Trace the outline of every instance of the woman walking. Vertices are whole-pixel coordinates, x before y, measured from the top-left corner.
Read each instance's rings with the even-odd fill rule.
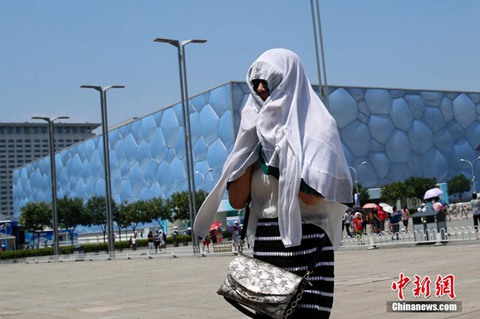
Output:
[[[201,236],[207,233],[226,187],[227,187],[231,206],[238,209],[250,205],[251,212],[247,230],[254,242],[254,257],[268,262],[300,275],[304,275],[309,264],[316,255],[317,249],[321,250],[320,257],[309,280],[313,285],[306,289],[301,300],[291,318],[329,318],[333,300],[334,276],[334,259],[333,250],[338,246],[341,239],[341,220],[346,207],[340,203],[352,202],[352,183],[335,122],[313,89],[305,74],[299,58],[295,53],[284,49],[274,49],[265,52],[252,64],[247,73],[247,81],[251,93],[242,111],[240,127],[235,144],[224,166],[221,178],[200,209],[195,222],[195,232]]]

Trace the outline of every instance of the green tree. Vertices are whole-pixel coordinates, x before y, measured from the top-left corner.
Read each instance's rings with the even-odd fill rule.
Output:
[[[26,230],[37,236],[37,247],[40,245],[39,240],[40,240],[40,236],[39,232],[43,231],[45,227],[52,227],[52,212],[50,206],[44,202],[31,202],[21,208],[20,223],[23,227]]]
[[[91,220],[90,215],[86,213],[82,200],[78,198],[68,198],[64,197],[64,198],[58,200],[57,206],[58,212],[58,216],[59,226],[67,230],[70,236],[72,247],[73,243],[75,230],[79,225],[83,225],[87,226],[91,225]]]
[[[164,202],[161,198],[156,197],[146,201],[147,211],[147,213],[149,216],[150,221],[156,221],[163,230],[162,221],[163,220],[168,220],[172,222],[173,222],[173,218],[172,213],[170,210],[168,210]]]
[[[394,203],[396,200],[405,198],[405,193],[406,193],[405,189],[405,184],[401,182],[395,182],[388,185],[383,186],[381,189],[381,200],[384,202],[390,203]]]
[[[125,202],[118,205],[118,208],[113,216],[113,218],[118,227],[119,233],[119,238],[121,241],[121,229],[123,228],[127,230],[127,229],[130,225],[130,223],[127,215],[129,215],[124,211],[128,209],[128,201],[125,201]]]
[[[172,195],[165,203],[165,207],[167,211],[171,212],[173,220],[190,220],[189,199],[189,195],[187,191],[177,192]],[[195,193],[196,210],[198,211],[201,206],[208,195],[208,193],[202,190],[200,190]]]
[[[88,215],[90,215],[91,221],[91,225],[95,225],[100,226],[103,234],[103,241],[106,242],[107,221],[106,212],[106,202],[104,196],[94,196],[89,199],[85,205],[85,210]],[[118,214],[118,206],[112,198],[111,200],[112,215],[115,222],[116,222],[116,217]],[[120,233],[120,227],[119,230]]]
[[[134,233],[140,223],[147,223],[151,221],[149,213],[148,214],[149,208],[148,201],[140,200],[132,203],[126,203],[121,205],[119,213],[123,224],[126,228],[131,227]]]
[[[420,199],[418,200],[423,201],[425,192],[429,189],[436,187],[437,181],[436,183],[436,178],[428,178],[414,177],[410,177],[404,181],[405,187],[405,194],[402,198]]]
[[[172,214],[172,220],[190,220],[189,205],[189,197],[188,192],[184,191],[182,192],[177,192],[173,193],[171,197],[166,201],[166,207]]]
[[[462,200],[461,195],[462,193],[470,191],[471,187],[470,179],[469,181],[463,174],[460,174],[455,176],[448,181],[447,182],[448,190],[448,194],[450,195],[454,195],[459,197],[460,203]]]

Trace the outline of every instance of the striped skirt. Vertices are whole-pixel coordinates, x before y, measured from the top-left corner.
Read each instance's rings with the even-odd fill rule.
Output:
[[[278,219],[259,219],[256,231],[253,256],[256,258],[275,265],[298,275],[302,276],[306,273],[308,265],[312,262],[316,252],[316,248],[322,245],[322,241],[326,234],[320,227],[302,220],[302,241],[300,246],[295,247],[285,248],[281,240],[278,223]],[[322,252],[315,265],[314,270],[309,279],[313,286],[306,286],[303,296],[291,318],[329,318],[333,302],[334,284],[334,252],[331,242],[327,236],[323,243]]]

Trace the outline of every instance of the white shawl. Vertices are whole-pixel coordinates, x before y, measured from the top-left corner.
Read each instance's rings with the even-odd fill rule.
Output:
[[[194,225],[194,231],[199,237],[207,233],[216,213],[227,183],[240,177],[251,164],[258,160],[258,147],[260,143],[266,164],[278,168],[280,173],[278,195],[278,212],[280,232],[283,243],[287,247],[300,245],[302,236],[301,225],[301,216],[298,193],[300,189],[301,179],[309,186],[317,191],[328,201],[348,203],[352,201],[352,184],[335,121],[312,88],[297,54],[285,49],[272,49],[262,54],[252,65],[246,74],[251,93],[243,109],[240,127],[234,147],[227,159],[220,179],[199,210]],[[264,103],[252,88],[251,80],[262,79],[267,81],[270,91],[270,95]]]

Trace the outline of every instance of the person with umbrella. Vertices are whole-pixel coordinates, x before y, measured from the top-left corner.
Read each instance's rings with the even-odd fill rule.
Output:
[[[437,198],[437,196],[439,201],[439,197],[439,196],[443,194],[443,191],[440,189],[436,187],[426,191],[424,195],[424,200],[426,200],[426,208],[428,211],[432,211],[434,210],[433,203],[435,202],[435,198]]]
[[[379,232],[381,232],[385,231],[385,222],[387,218],[387,213],[381,205],[378,205],[377,208],[378,222],[379,228]]]
[[[212,242],[212,244],[217,244],[218,240],[218,237],[219,229],[222,225],[222,223],[217,221],[218,222],[214,222],[210,225],[209,236]]]

